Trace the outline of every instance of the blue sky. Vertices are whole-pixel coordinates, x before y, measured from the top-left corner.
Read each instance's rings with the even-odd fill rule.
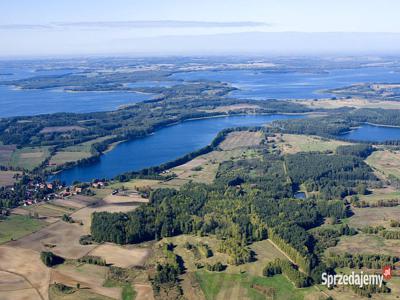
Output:
[[[395,52],[400,49],[400,19],[398,15],[400,8],[400,1],[396,0],[230,0],[107,0],[16,0],[18,1],[0,1],[0,56],[23,56],[101,54],[201,54],[230,52],[235,53],[263,53],[287,51],[298,48],[305,52],[313,51],[351,52],[351,48],[346,43],[353,40],[360,43],[353,45],[354,51],[377,52],[382,51]],[[329,50],[323,37],[328,36],[331,43]],[[381,44],[377,46],[377,38]]]

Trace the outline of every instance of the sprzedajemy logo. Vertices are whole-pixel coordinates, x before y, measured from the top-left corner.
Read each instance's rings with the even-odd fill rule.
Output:
[[[392,276],[392,270],[390,266],[385,266],[382,270],[382,274],[364,274],[363,270],[358,273],[354,272],[354,271],[349,274],[329,274],[325,272],[321,275],[322,284],[327,286],[328,288],[330,287],[344,285],[353,285],[357,286],[361,288],[367,285],[376,285],[382,288],[383,280],[390,280]]]

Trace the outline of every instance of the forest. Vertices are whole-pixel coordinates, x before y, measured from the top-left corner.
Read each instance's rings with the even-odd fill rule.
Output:
[[[299,270],[290,265],[282,264],[278,262],[270,267],[288,276],[298,286],[306,286],[313,282],[318,282],[321,272],[333,269],[322,261],[323,251],[331,245],[328,241],[336,241],[340,236],[357,234],[356,230],[345,225],[335,230],[312,231],[322,224],[326,218],[344,219],[351,215],[351,211],[344,201],[337,200],[346,195],[359,193],[358,185],[372,183],[378,180],[360,157],[364,154],[368,146],[357,145],[352,148],[346,148],[338,150],[341,154],[304,153],[285,155],[264,151],[261,157],[226,161],[220,165],[214,183],[210,184],[189,183],[181,187],[179,191],[172,189],[158,189],[151,192],[150,203],[128,213],[117,213],[99,212],[93,214],[91,229],[92,238],[97,242],[114,242],[120,244],[135,243],[183,234],[214,235],[220,240],[219,251],[230,255],[229,264],[239,265],[256,259],[249,247],[253,242],[269,238],[285,252],[297,266]],[[316,193],[306,200],[294,199],[293,196],[301,184],[306,184],[309,190]]]

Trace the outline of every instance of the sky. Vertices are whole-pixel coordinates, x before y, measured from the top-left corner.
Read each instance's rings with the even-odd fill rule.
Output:
[[[271,54],[366,53],[397,53],[400,49],[400,1],[396,0],[235,0],[62,0],[5,0],[0,2],[0,57],[99,55],[142,55],[219,54]]]

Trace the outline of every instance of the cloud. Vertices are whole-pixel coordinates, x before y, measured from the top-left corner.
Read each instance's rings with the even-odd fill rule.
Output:
[[[44,29],[50,29],[54,27],[50,25],[32,24],[0,24],[0,30],[25,30]]]
[[[78,28],[83,29],[115,28],[123,28],[127,29],[142,28],[228,28],[251,27],[258,27],[271,26],[271,24],[262,22],[252,22],[248,21],[238,22],[223,22],[201,21],[184,21],[168,20],[148,21],[144,20],[142,21],[103,21],[81,22],[58,22],[47,24],[0,24],[0,30],[13,30],[58,29]]]

